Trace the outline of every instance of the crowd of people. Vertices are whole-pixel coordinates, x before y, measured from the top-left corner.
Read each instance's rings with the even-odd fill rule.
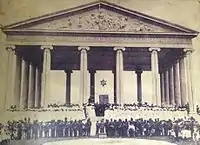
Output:
[[[126,117],[127,115],[127,114],[132,114],[131,116],[135,118],[142,117],[144,116],[147,117],[146,114],[148,115],[149,113],[154,115],[159,112],[162,113],[163,111],[167,113],[168,112],[169,114],[168,117],[171,117],[169,116],[170,114],[174,114],[170,116],[173,116],[177,114],[180,114],[180,116],[184,116],[188,114],[189,114],[189,107],[188,105],[180,106],[172,106],[164,107],[153,105],[149,105],[148,103],[140,104],[142,103],[135,104],[137,103],[129,104],[125,104],[121,105],[117,104],[102,104],[94,103],[96,104],[92,104],[88,105],[91,106],[94,108],[96,116],[104,116],[107,118],[105,119],[111,118],[115,118],[117,117],[112,115],[114,112],[112,111],[115,111],[115,114],[118,116],[124,115],[122,116]],[[158,118],[160,114],[157,114]],[[148,116],[151,118],[152,116],[153,115]],[[128,115],[129,116],[131,115]]]
[[[11,140],[17,140],[26,139],[26,140],[42,138],[45,137],[45,138],[52,137],[52,138],[57,137],[81,137],[85,136],[89,137],[90,136],[91,128],[91,123],[90,119],[84,120],[72,120],[68,121],[66,117],[64,120],[52,120],[48,122],[41,122],[37,120],[31,121],[30,122],[30,118],[24,118],[23,120],[13,121],[8,121],[6,125],[1,124],[0,127],[0,134],[1,136],[3,131],[7,136],[9,136]]]
[[[67,104],[59,105],[55,103],[54,104],[50,104],[49,103],[48,108],[55,108],[64,107],[68,107],[73,108],[71,107],[76,107],[80,108],[80,105],[78,104]]]
[[[116,103],[112,104],[111,103],[105,104],[93,103],[89,103],[83,104],[81,107],[79,104],[67,104],[59,105],[55,103],[54,104],[50,104],[46,107],[48,108],[40,108],[42,107],[36,108],[38,107],[32,108],[27,108],[22,110],[27,111],[40,111],[38,112],[45,111],[67,111],[73,109],[74,111],[79,110],[83,107],[82,106],[93,106],[98,107],[100,106],[106,108],[104,109],[108,109],[112,110],[116,108],[122,108],[128,110],[137,110],[141,108],[146,108],[150,110],[155,109],[162,111],[163,110],[175,111],[180,110],[178,111],[183,111],[187,110],[189,113],[189,108],[188,104],[186,104],[182,106],[174,105],[176,106],[165,106],[164,108],[164,105],[160,106],[155,105],[151,104],[149,104],[146,102],[142,103],[138,103],[126,104],[121,105]],[[15,111],[21,111],[20,109],[15,106],[17,105],[11,105],[8,111],[14,112]]]
[[[117,120],[113,119],[107,120],[100,120],[102,121],[96,123],[96,135],[98,136],[105,133],[107,137],[140,137],[144,136],[148,137],[157,136],[174,136],[178,140],[179,136],[180,137],[184,138],[189,136],[185,134],[181,131],[186,130],[190,131],[190,137],[194,137],[196,132],[199,132],[200,127],[197,121],[196,122],[194,118],[185,119],[187,118],[180,119],[176,119],[170,120],[172,119],[167,120],[163,120],[155,119],[156,120],[151,119],[145,120],[141,118],[139,119],[135,119],[135,121],[132,117],[129,121],[128,119],[123,120],[121,119]]]
[[[106,110],[107,109],[112,109],[121,108],[129,110],[131,109],[134,110],[132,111],[137,110],[141,108],[145,108],[150,110],[154,110],[152,109],[162,111],[162,110],[175,111],[184,111],[189,109],[189,104],[186,104],[182,106],[178,105],[172,106],[167,106],[167,107],[155,105],[151,104],[149,104],[146,102],[143,103],[139,103],[125,104],[121,105],[119,104],[110,104],[112,103],[104,104],[95,103],[93,104],[88,104],[88,106],[96,106],[94,107],[100,106],[104,106]]]
[[[185,118],[179,119],[167,120],[151,119],[145,120],[141,118],[137,119],[117,119],[119,120],[114,119],[97,121],[96,124],[96,136],[98,137],[104,134],[108,137],[139,137],[146,136],[150,137],[155,136],[170,136],[174,135],[177,139],[181,136],[184,138],[183,130],[187,130],[190,131],[190,137],[195,136],[195,133],[200,133],[200,126],[197,121],[193,118]],[[92,123],[90,119],[84,120],[67,120],[67,117],[63,120],[52,120],[48,122],[39,122],[38,120],[30,121],[30,118],[26,118],[18,121],[8,121],[6,125],[0,124],[0,135],[4,133],[9,136],[11,140],[19,140],[24,139],[28,140],[33,139],[44,138],[69,137],[91,137],[91,131]]]
[[[9,109],[6,110],[12,112],[21,111],[28,111],[39,112],[54,111],[81,111],[81,109],[80,105],[76,104],[65,104],[61,105],[55,104],[50,104],[46,107],[48,108],[36,107],[32,108],[28,108],[22,109],[16,107],[18,106],[14,105],[11,105]]]
[[[155,111],[156,112],[160,112],[167,111],[172,113],[177,112],[183,116],[187,116],[189,106],[187,105],[183,106],[165,107],[150,105],[146,103],[142,104],[138,103],[118,105],[119,104],[100,104],[96,103],[94,104],[85,104],[81,107],[77,105],[63,106],[58,106],[54,104],[49,105],[47,109],[51,109],[55,110],[56,109],[64,111],[69,111],[69,109],[78,109],[82,111],[85,115],[80,119],[75,120],[64,118],[64,120],[58,120],[44,121],[32,120],[32,122],[30,118],[25,118],[21,120],[13,121],[9,121],[5,124],[0,124],[0,136],[5,135],[11,140],[20,140],[24,139],[26,140],[42,138],[79,137],[91,137],[92,123],[94,123],[93,126],[94,134],[98,137],[104,135],[111,138],[116,137],[142,137],[165,136],[174,136],[177,141],[179,137],[195,137],[200,134],[200,126],[198,122],[193,118],[188,118],[176,119],[172,117],[169,117],[170,113],[163,113],[169,115],[165,118],[160,114],[156,115]],[[91,118],[87,111],[87,107],[91,107],[96,108],[97,114],[98,110],[102,116],[104,116],[102,120],[96,122],[96,127],[94,122],[87,118]],[[197,106],[197,113],[200,112]],[[113,116],[114,112],[118,116]],[[181,116],[179,116],[173,116],[177,118]],[[187,130],[187,134],[183,132]],[[112,114],[112,117],[107,115]],[[66,107],[68,110],[63,109]],[[139,115],[142,113],[144,116]],[[125,115],[119,115],[120,113]]]

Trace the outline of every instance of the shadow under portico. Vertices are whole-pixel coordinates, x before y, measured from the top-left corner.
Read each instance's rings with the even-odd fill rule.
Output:
[[[91,46],[87,52],[87,68],[90,74],[90,99],[92,98],[94,101],[95,89],[95,72],[99,70],[104,71],[109,70],[113,72],[114,78],[114,101],[116,104],[116,52],[113,47],[103,47],[105,46],[99,47]],[[53,46],[53,48],[51,51],[51,62],[50,66],[51,70],[65,71],[66,75],[66,103],[70,103],[71,97],[70,93],[71,87],[70,88],[71,82],[71,74],[73,70],[80,70],[80,61],[81,63],[80,57],[81,53],[78,49],[78,46]],[[123,52],[123,71],[134,71],[137,75],[137,85],[138,91],[137,101],[142,102],[142,89],[141,82],[142,72],[147,71],[151,71],[151,53],[148,48],[139,48],[125,47],[125,50]],[[44,51],[40,47],[41,46],[34,46],[16,46],[16,52],[19,56],[18,59],[22,58],[27,62],[27,66],[31,64],[36,68],[40,69],[40,76],[42,75]],[[172,65],[175,61],[183,55],[183,49],[163,48],[158,52],[159,72],[163,73],[167,67]],[[39,80],[39,90],[41,91],[41,85],[42,80]],[[41,102],[41,93],[40,91],[39,95],[40,95],[39,100],[34,102]],[[30,72],[27,71],[27,79]],[[161,93],[162,91],[162,85],[160,85]],[[29,82],[26,82],[27,87],[29,84]],[[165,102],[169,99],[164,99]],[[34,76],[35,76],[35,71],[33,72]],[[28,107],[26,104],[24,107]],[[25,93],[28,94],[28,91]],[[166,89],[164,92],[166,93]],[[28,67],[26,69],[28,70]]]

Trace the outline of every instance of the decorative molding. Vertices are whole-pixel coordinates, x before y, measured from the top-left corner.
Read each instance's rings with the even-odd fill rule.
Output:
[[[88,46],[88,44],[91,46],[102,46],[102,43],[104,46],[121,47],[150,47],[171,48],[192,48],[192,42],[190,39],[184,38],[167,38],[147,37],[125,37],[121,36],[117,37],[109,36],[111,37],[95,36],[38,36],[25,36],[19,35],[17,36],[11,36],[7,37],[7,41],[9,44],[18,45],[53,45],[80,46],[84,46],[84,47]]]
[[[125,47],[114,47],[114,51],[119,51],[117,50],[125,51]]]
[[[46,49],[53,50],[53,46],[51,45],[42,45],[41,48],[42,50]]]
[[[84,50],[89,51],[90,49],[90,47],[86,46],[79,46],[78,49],[79,51]]]
[[[157,51],[158,52],[162,50],[159,48],[149,48],[149,51],[153,52],[151,51]]]
[[[63,71],[67,74],[69,74],[73,73],[73,70],[66,69],[66,70]]]
[[[89,69],[90,76],[91,75],[96,73],[96,70],[93,69]]]
[[[16,48],[16,46],[11,44],[6,44],[6,50],[15,50]]]
[[[184,38],[166,38],[148,37],[122,37],[117,37],[109,36],[111,37],[95,36],[39,36],[39,34],[36,38],[36,36],[23,36],[17,35],[19,36],[11,36],[7,37],[7,41],[12,41],[31,42],[52,42],[56,41],[60,42],[63,41],[68,43],[73,42],[101,42],[120,43],[132,43],[149,43],[166,44],[166,43],[171,44],[192,44],[192,42],[190,39]],[[47,47],[49,46],[44,46]],[[86,47],[88,46],[83,46]]]
[[[190,53],[194,52],[194,49],[193,48],[189,49],[190,48],[186,48],[182,50],[186,53],[190,52]]]

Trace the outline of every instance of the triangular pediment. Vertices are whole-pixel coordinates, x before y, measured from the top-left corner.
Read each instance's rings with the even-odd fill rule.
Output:
[[[107,2],[101,1],[84,5],[74,8],[54,13],[31,19],[21,22],[10,25],[4,27],[5,29],[32,30],[38,30],[71,31],[87,31],[108,32],[117,32],[150,33],[194,33],[195,31],[183,27],[178,25],[172,24],[162,20],[145,15],[131,10],[126,9],[116,5]]]

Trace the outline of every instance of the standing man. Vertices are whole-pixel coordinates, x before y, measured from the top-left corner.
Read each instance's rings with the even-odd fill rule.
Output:
[[[20,140],[22,139],[22,129],[23,131],[22,126],[22,121],[20,120],[17,126],[17,139]]]
[[[173,129],[174,129],[175,134],[175,138],[178,142],[178,140],[180,128],[178,124],[178,122],[176,122]]]
[[[31,134],[32,125],[30,121],[30,119],[29,117],[26,128],[27,132],[27,140],[30,140]]]
[[[117,133],[118,137],[122,137],[122,120],[120,118],[117,122]]]
[[[76,119],[73,123],[72,128],[73,128],[74,136],[75,137],[77,137],[78,133],[78,123]]]
[[[33,123],[33,130],[32,134],[34,139],[36,140],[38,137],[38,131],[39,127],[38,122],[36,119]]]
[[[110,137],[109,125],[109,121],[110,120],[106,119],[105,124],[106,136],[109,137]]]
[[[90,119],[88,119],[85,125],[86,127],[86,136],[88,136],[89,137],[91,133],[91,127],[92,123],[91,123]]]
[[[66,137],[70,136],[69,135],[69,124],[67,120],[67,118],[65,118],[64,125],[65,138]]]
[[[99,134],[100,123],[97,121],[96,124],[96,136],[100,135]]]

